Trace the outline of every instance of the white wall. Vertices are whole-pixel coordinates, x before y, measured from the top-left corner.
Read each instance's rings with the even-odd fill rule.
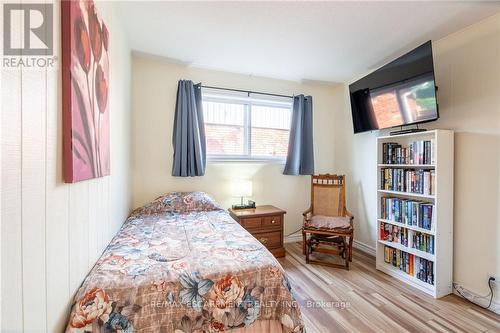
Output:
[[[129,213],[131,204],[130,167],[130,51],[112,3],[99,2],[97,6],[108,26],[110,33],[110,108],[111,176],[73,184],[64,184],[62,180],[62,150],[61,79],[59,70],[2,70],[1,137],[2,146],[1,193],[1,332],[61,332],[67,319],[68,306],[75,291]],[[56,52],[60,60],[59,2],[55,1],[57,8],[54,12]]]
[[[439,88],[438,95],[440,110],[440,119],[423,127],[432,128],[451,129],[455,131],[454,245],[454,281],[479,294],[488,294],[487,279],[492,275],[500,278],[500,92],[500,15],[497,15],[433,43],[436,81]],[[374,248],[376,240],[376,224],[374,220],[376,208],[376,155],[375,151],[377,132],[353,135],[347,87],[338,88],[344,95],[345,111],[342,116],[344,124],[341,129],[345,144],[339,154],[346,157],[339,168],[349,174],[348,205],[356,217],[356,236],[357,240]],[[496,289],[496,301],[500,300],[500,289]]]
[[[238,198],[231,198],[230,185],[232,179],[252,179],[254,189],[253,196],[258,204],[272,204],[284,209],[289,213],[285,217],[285,234],[295,231],[302,225],[301,212],[310,206],[309,176],[283,176],[283,164],[237,163],[208,163],[205,176],[192,178],[171,177],[171,171],[173,151],[172,144],[172,134],[177,85],[178,79],[188,79],[208,85],[286,94],[302,93],[313,95],[313,108],[315,159],[316,172],[334,172],[334,148],[337,144],[333,129],[335,121],[335,104],[339,99],[333,95],[331,86],[325,85],[302,84],[295,82],[262,78],[245,75],[200,69],[167,62],[161,59],[142,55],[133,55],[133,201],[135,208],[169,191],[182,190],[199,190],[208,192],[227,208]]]

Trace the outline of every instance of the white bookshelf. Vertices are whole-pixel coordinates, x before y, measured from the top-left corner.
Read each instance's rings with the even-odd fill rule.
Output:
[[[453,236],[453,186],[454,132],[449,130],[432,130],[429,131],[390,136],[382,136],[377,139],[377,214],[375,219],[377,231],[376,262],[377,269],[429,294],[436,298],[439,298],[452,293]],[[432,226],[431,230],[382,218],[381,207],[381,201],[382,197],[400,198],[434,204]],[[393,191],[381,189],[381,172],[382,168],[391,168],[415,170],[434,170],[435,174],[434,185],[434,190],[432,194],[424,194]],[[426,140],[432,141],[433,159],[432,164],[384,164],[383,157],[383,143],[398,143],[406,147],[412,142]],[[415,262],[419,257],[433,262],[434,284],[428,283],[384,261],[384,251],[385,245],[413,255],[415,274],[417,266]],[[408,246],[399,243],[381,240],[380,227],[381,222],[408,229]],[[412,238],[415,231],[434,236],[434,254],[428,253],[412,247]]]

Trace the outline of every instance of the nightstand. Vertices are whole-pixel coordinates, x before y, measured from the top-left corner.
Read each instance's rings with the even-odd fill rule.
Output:
[[[265,205],[250,209],[229,209],[230,216],[234,219],[264,245],[265,245],[272,254],[276,257],[285,257],[285,250],[283,246],[284,215],[286,211],[270,205]]]

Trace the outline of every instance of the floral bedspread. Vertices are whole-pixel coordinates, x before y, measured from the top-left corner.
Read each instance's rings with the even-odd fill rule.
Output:
[[[277,320],[281,322],[284,332],[303,332],[303,324],[298,306],[292,294],[290,285],[282,268],[275,258],[255,239],[204,193],[193,192],[189,193],[174,193],[164,196],[133,212],[86,278],[77,292],[65,332],[173,332],[177,333],[204,332],[217,332],[248,326],[259,320]]]

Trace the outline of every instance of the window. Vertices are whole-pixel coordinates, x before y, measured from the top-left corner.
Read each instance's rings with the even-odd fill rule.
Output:
[[[209,160],[285,160],[287,154],[291,119],[292,100],[288,98],[271,97],[253,94],[249,97],[245,94],[221,91],[204,88],[202,93],[204,118],[207,144],[207,155]]]
[[[425,76],[409,80],[403,84],[398,84],[394,86],[384,87],[370,91],[371,102],[379,128],[384,128],[396,126],[407,123],[412,123],[432,119],[436,113],[436,99],[434,78],[427,75]]]

